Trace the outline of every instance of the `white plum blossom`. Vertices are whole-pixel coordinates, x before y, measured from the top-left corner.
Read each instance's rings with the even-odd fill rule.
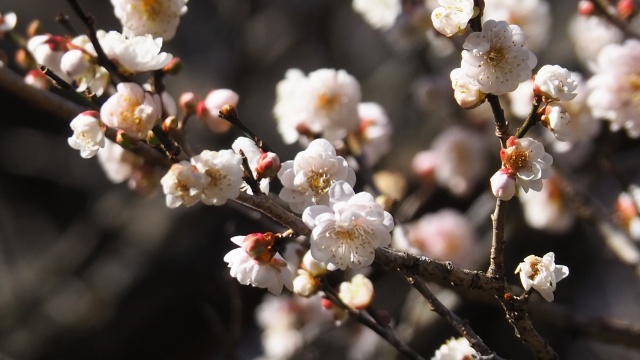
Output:
[[[366,309],[370,304],[373,299],[374,293],[374,288],[372,282],[364,274],[355,274],[350,281],[341,283],[339,287],[339,293],[338,295],[341,301],[352,308],[358,310]]]
[[[388,30],[394,25],[396,18],[402,13],[402,5],[401,0],[352,0],[352,8],[364,18],[367,22],[370,25],[374,28],[382,30]]]
[[[635,138],[640,137],[640,40],[630,39],[621,44],[611,44],[603,47],[598,57],[598,72],[587,82],[590,92],[587,99],[588,104],[594,117],[607,119],[610,123],[610,128],[614,131],[625,129],[629,136]]]
[[[539,292],[546,301],[550,302],[554,300],[554,292],[556,288],[556,283],[560,281],[569,275],[569,269],[565,266],[555,264],[555,256],[553,252],[549,252],[541,258],[533,255],[528,256],[516,268],[515,273],[519,273],[522,284],[526,291],[532,288]]]
[[[12,31],[15,27],[17,23],[17,15],[13,12],[8,12],[10,13],[1,14],[0,12],[0,35],[1,37],[3,33],[10,31]]]
[[[510,173],[515,175],[518,183],[526,193],[530,189],[537,191],[541,191],[543,184],[542,179],[548,178],[551,174],[551,169],[550,167],[553,162],[553,158],[549,154],[545,152],[543,145],[539,141],[529,138],[524,138],[518,139],[513,136],[507,140],[507,147],[500,150],[500,156],[504,166]]]
[[[250,169],[251,169],[253,178],[258,180],[258,167],[262,152],[258,147],[254,141],[246,137],[238,137],[232,145],[232,148],[238,156],[242,152],[246,158]],[[260,189],[263,193],[268,194],[270,187],[270,178],[264,178],[259,180],[259,185]],[[247,183],[242,187],[247,193],[252,194],[252,192]]]
[[[371,102],[367,102],[358,104],[358,113],[361,121],[359,130],[357,133],[365,160],[371,166],[375,165],[381,157],[387,153],[391,147],[391,137],[393,130],[387,115],[383,107],[377,103]]]
[[[519,194],[518,197],[522,206],[525,221],[533,228],[547,231],[551,233],[560,234],[567,232],[574,223],[575,215],[569,208],[566,197],[562,193],[558,181],[554,175],[543,181],[543,186],[541,192],[531,192]]]
[[[517,187],[516,186],[516,182],[513,174],[510,174],[509,169],[501,168],[490,178],[490,182],[492,191],[494,195],[497,198],[501,200],[509,200],[515,195]]]
[[[344,70],[324,69],[319,69],[306,76],[299,70],[288,70],[285,79],[278,83],[276,90],[276,103],[274,107],[274,115],[278,123],[278,128],[287,143],[291,143],[299,139],[300,134],[315,136],[319,134],[331,141],[342,139],[350,132],[358,129],[360,122],[357,108],[361,98],[361,92],[359,82]]]
[[[203,101],[198,104],[197,110],[198,116],[213,133],[224,133],[231,127],[231,123],[226,120],[219,117],[219,114],[224,105],[238,106],[239,96],[235,91],[228,89],[216,89],[209,92]]]
[[[134,73],[157,70],[161,69],[172,61],[173,55],[160,51],[163,43],[162,38],[154,38],[150,35],[138,36],[129,36],[113,31],[106,33],[102,31],[98,33],[98,38],[101,46],[108,57],[126,71]]]
[[[244,173],[241,166],[242,158],[232,150],[223,150],[217,151],[204,150],[198,155],[192,157],[191,162],[206,178],[206,183],[202,189],[201,198],[202,202],[209,205],[222,205],[226,203],[228,199],[234,199],[238,197],[243,180]]]
[[[244,246],[248,237],[242,236],[233,236],[230,241],[241,247],[232,250],[224,256],[224,261],[228,263],[231,276],[235,278],[243,285],[250,285],[261,288],[265,288],[274,295],[278,295],[282,292],[283,286],[290,290],[293,290],[292,275],[284,258],[277,252],[268,256],[252,256],[245,250]]]
[[[332,184],[338,181],[345,181],[350,186],[354,186],[356,181],[355,172],[348,165],[344,158],[336,155],[336,150],[330,142],[324,139],[316,139],[310,143],[307,149],[297,154],[294,160],[284,162],[278,174],[283,186],[279,196],[290,205],[292,212],[301,213],[308,207],[315,204],[326,205],[330,204],[329,190]]]
[[[466,338],[462,337],[460,338],[451,338],[437,350],[431,360],[464,360],[468,359],[470,360],[480,355],[471,347],[469,342]]]
[[[169,170],[162,178],[160,182],[162,186],[163,191],[166,196],[166,206],[170,208],[175,208],[183,204],[188,207],[193,205],[201,199],[202,190],[208,183],[209,179],[202,173],[198,171],[197,167],[185,160],[178,163],[173,164]]]
[[[137,168],[143,164],[143,159],[139,156],[131,152],[124,149],[119,145],[111,141],[105,141],[104,147],[98,150],[97,155],[98,161],[109,180],[116,184],[120,183],[132,177],[136,168]]]
[[[87,35],[81,35],[72,39],[69,43],[70,50],[63,55],[60,61],[61,70],[72,80],[76,83],[76,91],[82,92],[88,89],[94,92],[97,96],[101,96],[109,85],[110,79],[110,75],[106,69],[94,63],[94,60],[97,56],[92,43]]]
[[[465,72],[460,68],[457,68],[452,71],[450,75],[452,86],[454,90],[454,97],[457,103],[462,107],[466,109],[471,109],[476,107],[483,103],[486,97],[484,93],[480,89],[480,85],[473,79],[467,76]]]
[[[440,7],[437,7],[432,13],[431,18],[434,28],[439,32],[448,37],[453,35],[466,28],[467,24],[474,14],[474,4],[473,0],[438,0]]]
[[[145,35],[149,34],[154,37],[160,37],[167,41],[173,38],[180,21],[180,16],[184,15],[187,11],[187,5],[188,0],[111,0],[116,17],[121,21],[123,28],[123,33],[129,36]]]
[[[61,60],[67,49],[68,40],[64,37],[48,34],[44,35],[37,35],[30,38],[27,43],[27,48],[33,57],[37,64],[44,65],[56,74],[66,81],[70,80],[66,73],[61,70]]]
[[[565,141],[571,138],[571,116],[561,104],[556,102],[553,102],[546,105],[544,114],[541,118],[542,123],[551,130],[556,139],[560,141]]]
[[[50,85],[48,77],[44,73],[38,69],[32,69],[25,75],[24,80],[25,84],[36,88],[42,90],[47,90]]]
[[[482,32],[475,32],[470,34],[463,45],[462,60],[461,67],[467,76],[475,80],[480,85],[480,92],[501,95],[516,89],[519,83],[532,77],[532,68],[537,64],[537,57],[524,46],[527,37],[517,25],[510,25],[503,21],[488,20],[484,23]]]
[[[108,126],[120,129],[132,137],[140,139],[146,137],[149,132],[160,118],[162,109],[160,98],[157,94],[152,94],[144,91],[142,87],[136,83],[123,83],[117,85],[117,92],[108,99],[102,106],[100,112],[101,118],[104,124]]]
[[[571,73],[566,69],[557,65],[545,65],[536,72],[534,80],[535,91],[539,92],[542,95],[551,100],[562,101],[568,101],[574,99],[577,95],[576,91],[578,86],[576,80],[572,78]]]
[[[547,0],[492,0],[485,2],[485,6],[483,14],[483,20],[493,19],[497,21],[501,20],[519,26],[529,37],[527,45],[531,50],[536,51],[541,50],[547,42],[551,28],[551,20],[552,18],[551,9]]]
[[[84,158],[90,158],[96,155],[99,149],[104,147],[105,143],[105,138],[102,130],[98,112],[94,111],[85,111],[77,116],[71,121],[70,126],[74,132],[72,136],[68,138],[68,143],[71,147],[80,151],[80,155]]]
[[[392,216],[377,203],[371,194],[364,192],[356,194],[348,183],[339,180],[329,188],[330,206],[322,205],[314,205],[306,208],[301,218],[312,230],[310,251],[313,257],[318,261],[334,265],[338,268],[344,270],[348,268],[357,269],[371,265],[374,259],[376,248],[389,245],[391,241],[390,233],[394,224]]]
[[[582,63],[586,65],[589,70],[594,71],[598,69],[597,60],[598,55],[603,47],[609,44],[620,43],[624,39],[625,35],[617,26],[613,24],[604,17],[600,15],[587,16],[577,15],[569,22],[568,33],[573,44],[574,52]]]

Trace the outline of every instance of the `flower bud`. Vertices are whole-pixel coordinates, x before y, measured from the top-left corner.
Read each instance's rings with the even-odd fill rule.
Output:
[[[185,115],[196,114],[198,111],[198,98],[196,94],[192,92],[185,92],[180,95],[179,101],[179,105],[181,110]]]
[[[342,282],[339,289],[339,296],[342,301],[349,306],[357,310],[362,310],[369,306],[373,298],[374,290],[372,282],[365,276],[361,274],[357,274],[352,278],[350,282]]]
[[[572,133],[570,125],[571,123],[571,116],[561,104],[554,102],[547,105],[544,113],[541,119],[543,125],[550,129],[559,141],[566,141],[571,139]]]
[[[298,275],[293,281],[293,292],[298,295],[305,297],[309,297],[313,295],[317,292],[318,286],[318,281],[309,273],[303,270],[298,270]]]
[[[63,55],[61,59],[60,66],[61,70],[68,75],[71,79],[77,79],[83,75],[89,70],[92,65],[90,57],[82,51],[77,49],[73,49],[68,51]]]
[[[634,4],[634,0],[619,0],[617,4],[617,9],[619,16],[621,19],[625,20],[629,19],[635,15],[636,11]]]
[[[118,129],[116,137],[116,143],[120,145],[122,148],[127,149],[132,149],[133,147],[137,142],[137,140],[133,138],[126,133],[122,130]]]
[[[263,260],[267,261],[271,259],[273,255],[271,251],[274,244],[274,238],[273,233],[269,232],[265,233],[255,233],[247,235],[243,240],[242,247],[248,255],[252,258],[256,260]]]
[[[26,32],[26,36],[29,38],[38,35],[42,33],[42,25],[40,21],[41,20],[35,19],[28,24]]]
[[[202,119],[212,132],[217,133],[224,133],[232,126],[229,122],[219,117],[220,112],[227,112],[229,116],[235,115],[236,117],[238,113],[231,113],[231,111],[236,111],[235,108],[239,100],[239,96],[231,90],[225,89],[212,90],[203,101],[198,104],[197,113],[199,118]]]
[[[302,262],[302,268],[306,270],[309,274],[315,277],[321,276],[327,273],[327,268],[325,263],[315,260],[312,256],[310,251],[307,251],[303,257]]]
[[[595,10],[595,6],[591,0],[580,0],[578,4],[578,13],[583,16],[588,16],[593,15],[593,14]]]
[[[42,90],[46,90],[50,87],[50,83],[47,77],[43,72],[39,70],[34,69],[31,70],[25,75],[24,82],[29,85]]]
[[[265,152],[267,153],[262,153],[258,159],[258,163],[255,170],[258,179],[272,178],[272,177],[276,176],[281,167],[281,163],[279,158],[277,154],[270,152]]]
[[[177,117],[173,116],[169,116],[163,121],[162,125],[162,129],[163,131],[168,133],[171,129],[176,129],[178,126],[178,121]]]
[[[508,169],[502,168],[495,173],[491,178],[490,181],[493,194],[500,200],[509,200],[515,195],[516,191],[516,181],[512,174],[511,176]]]
[[[169,63],[162,68],[162,71],[168,74],[173,75],[177,75],[179,74],[183,67],[183,63],[181,59],[177,57],[173,57]]]

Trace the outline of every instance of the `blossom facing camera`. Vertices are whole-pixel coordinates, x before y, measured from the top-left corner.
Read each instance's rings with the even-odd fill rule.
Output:
[[[516,89],[519,83],[531,78],[533,69],[537,62],[536,56],[524,46],[527,37],[517,25],[510,25],[504,21],[487,20],[484,24],[482,32],[475,32],[470,34],[463,45],[462,60],[461,67],[465,74],[479,84],[480,92],[501,95]]]
[[[162,186],[164,194],[166,195],[166,205],[170,208],[175,208],[184,203],[187,207],[194,205],[200,200],[202,191],[207,184],[207,180],[204,174],[198,171],[197,167],[184,160],[179,163],[173,164],[165,176],[163,176],[160,182]]]
[[[514,177],[508,169],[502,168],[493,175],[490,180],[491,188],[494,195],[497,198],[504,201],[509,200],[515,195],[516,191],[516,181]]]
[[[474,4],[473,0],[437,0],[441,7],[437,7],[432,13],[431,18],[434,28],[443,35],[449,37],[466,28],[467,24],[474,14]]]
[[[553,158],[547,153],[546,153],[542,144],[536,140],[529,138],[523,138],[519,139],[513,136],[507,140],[507,148],[500,150],[500,157],[506,170],[510,173],[516,175],[516,180],[526,193],[530,189],[537,191],[541,191],[543,184],[542,179],[548,178],[551,174],[551,169],[550,167],[553,162]]]
[[[153,127],[160,118],[162,108],[160,98],[157,94],[152,94],[144,91],[142,87],[135,83],[123,83],[117,85],[117,92],[108,99],[102,106],[100,112],[102,121],[108,126],[123,130],[128,135],[137,139],[145,138],[147,134]]]
[[[553,252],[549,252],[541,258],[533,255],[528,255],[516,268],[515,273],[519,273],[522,284],[525,290],[534,289],[540,293],[543,298],[549,302],[554,300],[554,292],[556,288],[556,283],[563,279],[569,275],[569,269],[565,266],[555,264],[555,256]]]
[[[200,154],[192,157],[191,162],[206,178],[201,197],[202,202],[209,205],[222,205],[226,203],[228,199],[234,199],[238,197],[243,180],[242,178],[244,173],[241,168],[242,158],[231,150],[227,150],[213,151],[205,150]]]
[[[572,78],[571,73],[566,69],[557,65],[545,65],[536,73],[534,80],[534,92],[542,95],[550,100],[563,101],[573,100],[577,95],[578,82]]]
[[[301,218],[312,230],[310,251],[313,257],[318,261],[333,265],[343,270],[348,268],[357,269],[371,265],[374,259],[376,248],[389,245],[391,241],[390,232],[393,228],[394,224],[392,216],[376,203],[374,198],[371,194],[364,192],[355,194],[349,183],[343,181],[338,181],[332,185],[329,190],[330,206],[324,205],[314,205],[306,208]]]
[[[101,46],[107,56],[125,70],[134,73],[157,70],[161,69],[168,64],[172,60],[173,56],[168,53],[160,51],[162,46],[163,41],[160,37],[155,38],[150,35],[138,36],[129,36],[113,31],[107,33],[103,32],[98,32],[98,38]]]
[[[239,246],[239,248],[234,249],[225,255],[224,261],[228,263],[231,276],[235,278],[243,285],[250,285],[261,288],[266,288],[275,295],[279,295],[282,291],[283,287],[287,287],[289,290],[293,290],[293,283],[291,271],[288,268],[285,260],[278,252],[267,251],[263,252],[258,256],[253,257],[245,251],[244,242],[249,237],[241,236],[236,236],[230,239],[235,244]],[[255,240],[255,237],[250,239]]]
[[[84,158],[90,158],[96,155],[99,149],[104,147],[105,143],[105,139],[99,119],[99,113],[95,111],[85,111],[73,119],[69,125],[74,132],[72,136],[68,138],[68,143],[73,149],[80,150],[80,155]]]

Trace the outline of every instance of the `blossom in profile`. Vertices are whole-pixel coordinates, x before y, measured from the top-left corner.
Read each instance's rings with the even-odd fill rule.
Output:
[[[472,109],[484,103],[486,96],[480,89],[480,85],[473,79],[467,76],[465,72],[460,68],[456,68],[450,73],[450,77],[454,91],[454,97],[457,103],[462,107],[466,109]]]
[[[338,295],[341,301],[342,301],[348,306],[357,310],[362,310],[367,308],[373,300],[374,292],[374,288],[372,282],[367,277],[362,274],[356,274],[350,281],[341,283],[339,287],[339,291]]]
[[[128,36],[150,35],[156,38],[159,37],[167,41],[174,37],[180,21],[180,16],[184,15],[187,11],[187,5],[188,0],[111,0],[114,10],[115,15],[120,21],[123,27],[123,33]]]
[[[306,77],[300,70],[294,69],[288,71],[284,80],[278,83],[276,90],[276,101],[273,112],[278,124],[278,128],[287,143],[291,143],[300,139],[301,135],[312,137],[319,135],[331,141],[343,139],[349,132],[359,129],[360,122],[357,108],[361,98],[360,84],[354,77],[343,70],[327,69],[320,69],[310,73]]]
[[[90,158],[96,155],[96,154],[100,148],[104,147],[105,139],[99,118],[99,113],[95,111],[85,111],[77,116],[71,121],[70,126],[74,132],[72,136],[68,138],[68,144],[73,148],[80,151],[80,155],[84,158]]]
[[[471,346],[469,342],[466,338],[462,337],[460,338],[451,338],[437,350],[431,360],[470,360],[474,358],[480,356]]]
[[[517,187],[514,175],[507,169],[501,168],[490,178],[490,182],[492,191],[494,195],[498,199],[507,201],[511,199],[515,195]]]
[[[542,297],[549,302],[554,301],[554,296],[553,292],[555,291],[557,282],[563,279],[569,275],[569,269],[565,266],[555,264],[555,256],[553,252],[549,252],[541,258],[533,255],[528,256],[516,268],[515,273],[519,273],[523,287],[527,291],[532,288],[539,292]]]
[[[396,18],[402,13],[402,5],[401,0],[352,0],[352,8],[365,19],[368,24],[375,29],[386,30],[390,29],[394,25]]]
[[[527,41],[527,46],[533,51],[541,50],[548,43],[551,26],[551,20],[553,16],[551,13],[551,8],[547,0],[492,0],[485,3],[483,15],[483,20],[492,19],[498,21],[502,20],[510,24],[519,26],[529,37]]]
[[[595,75],[590,78],[587,84],[590,92],[587,98],[587,103],[594,117],[609,120],[611,130],[615,131],[624,129],[630,137],[636,138],[640,136],[640,101],[638,95],[640,88],[640,40],[630,39],[621,44],[611,44],[603,47],[599,54],[597,61],[598,70]]]
[[[269,233],[265,234],[252,234],[245,236],[235,236],[231,238],[232,242],[240,247],[234,249],[225,255],[224,261],[228,263],[231,276],[237,279],[242,285],[250,285],[261,288],[267,288],[269,292],[279,295],[284,287],[293,291],[292,275],[284,258],[278,253],[273,251],[273,234]]]
[[[45,66],[66,81],[71,80],[61,68],[61,60],[67,49],[68,39],[63,37],[49,34],[45,34],[43,35],[37,35],[30,38],[27,43],[27,48],[33,57],[37,64]]]
[[[524,44],[528,38],[517,25],[510,25],[503,21],[488,20],[484,23],[482,31],[469,34],[463,46],[461,67],[465,74],[479,84],[480,92],[501,95],[516,89],[519,83],[532,77],[532,68],[537,64],[537,58]]]
[[[0,12],[0,35],[1,37],[3,33],[11,31],[14,29],[17,23],[17,15],[13,12],[7,12],[9,13],[1,14]]]
[[[224,105],[238,106],[239,96],[235,91],[228,89],[216,89],[209,92],[203,101],[199,102],[197,106],[197,115],[213,133],[223,133],[229,130],[231,123],[226,120],[219,117],[219,114]]]
[[[158,37],[154,38],[150,35],[130,36],[113,31],[106,32],[100,31],[98,37],[100,44],[107,56],[126,72],[136,73],[157,70],[161,69],[169,63],[174,56],[161,50],[163,39]]]
[[[449,37],[466,28],[467,24],[474,14],[474,4],[473,0],[438,0],[440,7],[438,7],[432,12],[431,19],[435,29],[442,34]]]
[[[371,265],[374,259],[376,248],[389,245],[391,241],[390,232],[393,228],[394,224],[392,216],[376,203],[374,198],[371,194],[364,192],[355,194],[350,185],[344,181],[338,181],[332,185],[329,190],[330,206],[324,205],[314,205],[306,208],[301,218],[312,230],[310,251],[313,257],[318,261],[333,265],[340,269],[344,270],[348,268],[357,269]]]
[[[504,166],[510,173],[515,175],[518,183],[526,193],[530,189],[537,191],[542,190],[543,183],[542,179],[548,178],[551,174],[551,169],[550,167],[553,162],[553,158],[549,154],[545,152],[543,145],[538,141],[530,138],[523,138],[519,139],[513,136],[507,140],[507,147],[500,150],[500,156]]]
[[[100,116],[104,124],[111,127],[120,129],[132,137],[139,139],[146,137],[149,132],[160,118],[162,109],[160,98],[157,94],[152,94],[144,91],[142,87],[136,83],[123,83],[117,85],[117,92],[108,99],[102,106],[100,112]]]
[[[294,160],[290,160],[283,163],[278,175],[284,188],[280,192],[280,198],[289,203],[291,210],[297,213],[302,213],[307,207],[317,204],[326,205],[330,204],[329,190],[332,184],[338,181],[345,181],[350,186],[354,186],[356,181],[355,172],[348,165],[346,160],[336,154],[336,150],[330,142],[324,139],[316,139],[310,143],[307,149],[297,154]]]
[[[222,205],[226,203],[228,199],[234,199],[238,197],[243,180],[242,177],[244,173],[241,166],[242,158],[237,154],[231,150],[223,150],[217,151],[204,150],[198,155],[192,157],[191,162],[198,170],[205,175],[205,183],[201,193],[201,199],[203,203],[210,205]]]
[[[183,204],[188,207],[193,205],[200,200],[203,188],[208,184],[209,180],[204,174],[198,171],[197,167],[185,160],[178,163],[173,164],[169,170],[162,178],[160,182],[164,193],[166,197],[166,205],[170,208],[175,208]]]
[[[566,141],[571,138],[571,116],[564,107],[563,105],[557,102],[551,102],[544,109],[544,113],[541,117],[541,123],[548,128],[559,141]]]
[[[359,129],[356,133],[365,161],[372,166],[376,164],[382,156],[389,152],[391,145],[391,137],[393,130],[387,114],[382,106],[373,102],[358,103],[358,114],[360,118],[360,125]]]
[[[563,101],[568,101],[574,99],[577,95],[578,82],[572,78],[572,74],[566,69],[557,65],[545,65],[539,69],[534,78],[534,91],[542,95],[550,100]]]

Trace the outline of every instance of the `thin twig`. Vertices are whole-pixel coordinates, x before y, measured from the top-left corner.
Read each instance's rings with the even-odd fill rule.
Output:
[[[491,217],[493,226],[492,237],[492,242],[490,260],[490,265],[487,272],[487,276],[493,278],[504,278],[504,248],[505,244],[504,231],[504,226],[506,214],[506,207],[507,201],[496,199],[496,206],[494,212]]]
[[[639,39],[640,35],[634,31],[630,25],[618,16],[614,8],[610,4],[608,0],[590,0],[596,7],[611,24],[618,28],[624,33],[627,38],[634,38]]]
[[[537,124],[540,118],[537,113],[540,106],[541,98],[540,96],[534,96],[531,109],[529,113],[522,126],[516,130],[516,135],[515,133],[516,138],[522,138],[531,128]]]
[[[507,140],[510,136],[509,129],[509,124],[504,115],[504,111],[501,107],[499,99],[497,95],[491,94],[487,94],[487,100],[491,106],[492,111],[494,116],[494,120],[496,129],[495,134],[500,139],[502,147],[505,148]]]

